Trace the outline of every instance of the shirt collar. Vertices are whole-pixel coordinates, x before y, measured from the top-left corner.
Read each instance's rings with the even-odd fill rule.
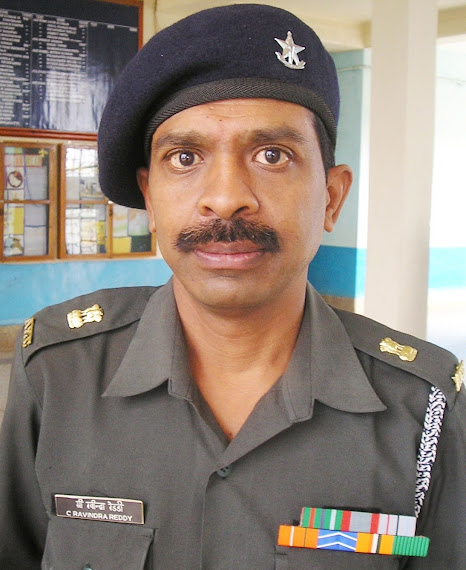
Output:
[[[283,396],[290,422],[301,421],[311,416],[314,399],[339,410],[356,413],[382,411],[386,408],[374,391],[358,359],[353,346],[342,323],[334,312],[308,283],[305,311],[295,349],[287,369],[280,381]],[[187,351],[170,280],[167,284],[156,291],[149,299],[134,337],[113,379],[105,391],[103,396],[133,396],[153,389],[168,381],[170,394],[178,397],[192,399],[195,389],[190,379]],[[151,361],[151,355],[157,358]]]
[[[186,347],[173,293],[172,279],[167,284],[156,291],[150,298],[140,320],[137,330],[121,363],[115,375],[103,395],[123,397],[132,396],[149,391],[169,380],[171,390],[176,396],[189,398],[192,391],[190,379]]]
[[[292,422],[307,419],[312,415],[313,400],[317,400],[326,405],[339,410],[355,413],[383,411],[386,407],[379,398],[372,387],[360,363],[350,339],[342,323],[335,313],[308,282],[305,311],[297,343],[288,367],[281,380],[283,394],[289,417]]]

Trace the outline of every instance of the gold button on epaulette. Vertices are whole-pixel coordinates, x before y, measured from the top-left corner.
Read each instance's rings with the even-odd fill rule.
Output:
[[[410,362],[414,361],[416,357],[418,352],[415,348],[408,346],[401,345],[390,338],[386,337],[380,341],[379,346],[381,352],[385,352],[391,354],[397,355],[401,360]]]
[[[31,345],[33,341],[34,322],[34,318],[30,318],[25,321],[23,331],[23,336],[22,347],[25,348]]]
[[[84,324],[93,322],[97,323],[102,321],[103,317],[103,310],[98,304],[94,304],[93,306],[83,310],[74,310],[67,314],[67,318],[68,324],[71,329],[77,328],[81,328]]]
[[[455,383],[457,393],[458,392],[460,392],[462,386],[464,381],[465,370],[463,361],[460,361],[456,368],[455,374],[452,377],[453,382]]]

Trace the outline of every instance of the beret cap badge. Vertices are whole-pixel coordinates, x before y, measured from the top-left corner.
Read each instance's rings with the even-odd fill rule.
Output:
[[[283,50],[282,54],[275,52],[278,60],[285,65],[288,69],[304,69],[306,63],[304,61],[300,60],[298,54],[306,48],[295,44],[293,38],[291,31],[288,31],[287,36],[285,40],[281,40],[277,38],[274,38]]]

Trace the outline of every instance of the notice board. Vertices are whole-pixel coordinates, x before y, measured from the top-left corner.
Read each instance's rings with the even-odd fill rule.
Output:
[[[0,134],[26,134],[22,130],[33,131],[33,136],[41,136],[39,130],[54,136],[58,133],[87,135],[96,133],[104,106],[119,74],[128,61],[134,56],[141,45],[142,31],[142,2],[135,0],[0,0]]]

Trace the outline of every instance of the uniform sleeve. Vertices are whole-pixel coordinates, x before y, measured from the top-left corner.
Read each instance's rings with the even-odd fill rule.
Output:
[[[437,454],[432,473],[432,479],[419,518],[417,528],[417,534],[429,537],[431,541],[427,558],[411,558],[404,568],[426,570],[444,568],[451,570],[464,570],[466,558],[466,391],[463,387],[457,398],[453,409],[446,410],[441,434],[439,440]]]
[[[35,470],[36,445],[39,431],[41,408],[26,375],[22,361],[21,350],[17,347],[10,383],[7,405],[0,435],[0,566],[3,570],[40,568],[48,520],[43,503]]]

